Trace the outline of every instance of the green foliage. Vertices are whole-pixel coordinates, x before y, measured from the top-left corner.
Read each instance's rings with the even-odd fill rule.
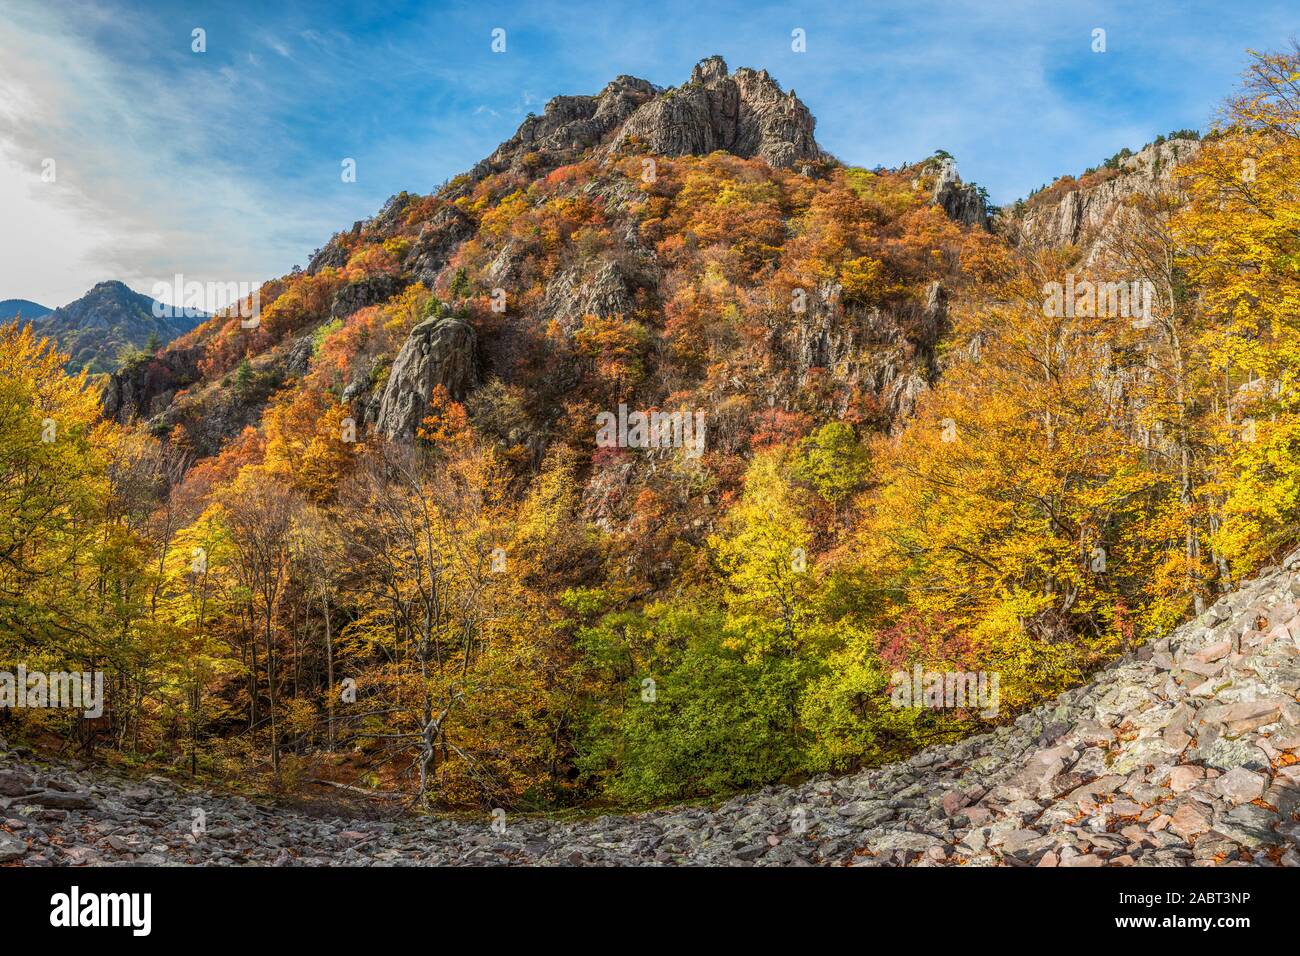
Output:
[[[809,741],[805,762],[812,771],[840,771],[878,763],[912,748],[918,743],[916,731],[920,710],[894,707],[890,703],[890,672],[879,657],[874,634],[857,628],[845,628],[839,632],[844,645],[826,657],[824,672],[809,682],[801,699],[799,715]]]
[[[794,476],[807,482],[819,496],[835,505],[841,504],[863,487],[870,473],[870,455],[868,449],[858,441],[851,426],[845,422],[828,422],[801,443],[800,453],[793,466]]]
[[[319,355],[323,344],[327,338],[342,327],[343,323],[341,319],[335,319],[318,326],[313,332],[311,338],[312,354],[313,358]]]
[[[628,679],[620,715],[609,723],[619,736],[618,746],[595,747],[587,757],[617,756],[617,765],[608,778],[608,791],[619,800],[639,804],[725,792],[770,782],[802,769],[801,747],[788,702],[797,694],[801,681],[796,662],[780,657],[749,657],[738,648],[749,642],[729,631],[722,613],[681,605],[652,607],[643,619],[608,622],[598,635],[588,634],[586,642],[593,660],[637,656],[634,647],[657,649]],[[632,638],[618,636],[644,629]]]

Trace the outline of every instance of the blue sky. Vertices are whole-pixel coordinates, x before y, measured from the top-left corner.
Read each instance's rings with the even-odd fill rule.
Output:
[[[1175,128],[1207,126],[1246,62],[1246,48],[1276,49],[1300,32],[1300,4],[1258,0],[1247,7],[1212,3],[961,2],[707,3],[703,2],[357,3],[136,3],[3,0],[0,17],[0,210],[9,227],[0,231],[0,298],[23,296],[54,307],[77,297],[96,281],[116,277],[143,291],[178,272],[200,281],[254,281],[285,273],[337,230],[375,212],[388,196],[402,189],[425,192],[474,164],[555,94],[594,93],[621,72],[665,86],[681,83],[699,58],[720,52],[732,67],[766,68],[812,108],[821,145],[849,164],[893,166],[947,148],[965,178],[987,186],[996,202],[1009,202],[1065,172],[1075,172]],[[341,182],[340,162],[356,159],[357,182]],[[492,29],[506,30],[506,53],[491,52]],[[191,52],[195,27],[206,30],[206,53]],[[806,53],[790,49],[795,27],[806,31]],[[1106,52],[1093,53],[1093,30],[1106,30]],[[48,159],[56,161],[53,183],[40,177]]]

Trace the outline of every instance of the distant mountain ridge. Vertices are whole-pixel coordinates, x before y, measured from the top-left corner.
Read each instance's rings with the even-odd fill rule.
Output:
[[[0,300],[0,321],[11,321],[16,318],[35,320],[49,314],[53,311],[50,307],[44,306],[30,300],[16,298],[12,299]]]
[[[69,368],[76,370],[85,369],[93,373],[114,371],[124,350],[144,348],[153,337],[159,347],[190,331],[207,318],[205,313],[187,319],[183,313],[172,315],[151,297],[134,291],[120,281],[111,280],[98,283],[81,298],[41,316],[36,323],[41,333],[53,337],[61,349],[70,355]]]

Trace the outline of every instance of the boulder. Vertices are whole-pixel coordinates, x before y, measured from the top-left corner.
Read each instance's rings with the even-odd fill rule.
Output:
[[[377,431],[389,440],[408,440],[413,438],[420,423],[426,415],[431,394],[437,385],[443,385],[455,400],[463,399],[477,382],[476,334],[471,326],[461,318],[445,313],[425,320],[414,327],[393,363],[381,400],[376,422]]]

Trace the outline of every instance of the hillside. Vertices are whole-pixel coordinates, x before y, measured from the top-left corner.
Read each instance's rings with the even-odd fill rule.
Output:
[[[37,319],[51,312],[52,309],[24,299],[9,299],[0,301],[0,321],[8,321],[16,318],[29,319]]]
[[[1108,241],[1124,229],[1123,211],[1127,202],[1140,194],[1171,189],[1175,183],[1178,165],[1196,156],[1201,146],[1200,139],[1184,135],[1152,143],[1129,155],[1115,156],[1099,169],[1090,170],[1078,177],[1064,176],[1009,210],[1001,227],[1014,242],[1049,247],[1078,246],[1080,261],[1086,265],[1098,265],[1106,258]]]
[[[1300,551],[1162,640],[992,733],[924,750],[908,761],[858,775],[818,778],[796,788],[772,787],[716,805],[573,823],[523,816],[385,821],[300,811],[206,790],[196,791],[156,776],[143,781],[100,775],[40,764],[10,752],[0,775],[0,806],[15,811],[0,835],[0,862],[35,864],[486,865],[664,865],[1034,866],[1049,867],[1239,865],[1300,866],[1300,704],[1300,556]],[[175,807],[204,807],[203,829]]]
[[[948,286],[963,282],[957,260],[967,239],[942,216],[945,202],[967,220],[974,214],[957,177],[938,165],[881,175],[842,169],[816,146],[812,115],[763,71],[740,69],[733,76],[716,56],[701,62],[683,86],[664,91],[631,77],[619,77],[597,95],[557,97],[482,163],[432,196],[397,195],[376,217],[332,238],[300,276],[285,277],[262,291],[267,320],[255,334],[219,319],[178,341],[159,361],[187,381],[197,360],[202,379],[179,405],[163,413],[149,387],[124,375],[113,387],[158,416],[159,432],[181,425],[195,446],[208,455],[251,419],[202,385],[223,378],[245,358],[270,382],[308,375],[302,355],[308,337],[331,332],[317,343],[332,367],[316,361],[312,383],[341,398],[360,427],[409,440],[436,385],[450,386],[453,398],[517,402],[525,418],[515,425],[535,459],[585,407],[726,404],[715,433],[719,448],[741,450],[747,421],[765,411],[776,423],[844,417],[883,426],[908,410],[937,373],[934,348],[945,326]],[[435,316],[441,308],[468,327],[452,336],[455,345],[433,363],[412,331],[411,310]],[[479,421],[496,414],[482,406]]]
[[[1300,116],[1276,88],[1300,68],[1295,52],[1258,57],[1226,128],[1192,146],[1172,139],[1045,191],[995,217],[944,152],[893,169],[848,167],[822,150],[806,106],[768,74],[707,58],[676,88],[620,76],[592,96],[558,96],[483,161],[430,194],[398,193],[374,216],[336,234],[301,269],[262,285],[257,318],[216,314],[154,354],[135,355],[98,390],[69,377],[29,331],[0,327],[0,380],[19,415],[0,421],[16,480],[0,489],[25,520],[0,529],[0,551],[23,559],[0,567],[0,652],[109,670],[109,705],[95,724],[52,713],[23,718],[24,731],[291,793],[318,780],[402,794],[432,810],[646,808],[872,771],[944,743],[1005,741],[1018,719],[1151,647],[1293,550],[1300,521],[1300,399],[1292,385],[1300,350],[1293,229],[1300,169]],[[916,672],[952,691],[910,690]]]
[[[52,336],[70,357],[69,369],[95,373],[114,371],[125,353],[142,349],[151,342],[161,346],[188,332],[207,316],[188,318],[183,315],[155,314],[155,300],[132,290],[119,281],[105,281],[97,284],[81,298],[41,316],[37,325],[41,334]]]

